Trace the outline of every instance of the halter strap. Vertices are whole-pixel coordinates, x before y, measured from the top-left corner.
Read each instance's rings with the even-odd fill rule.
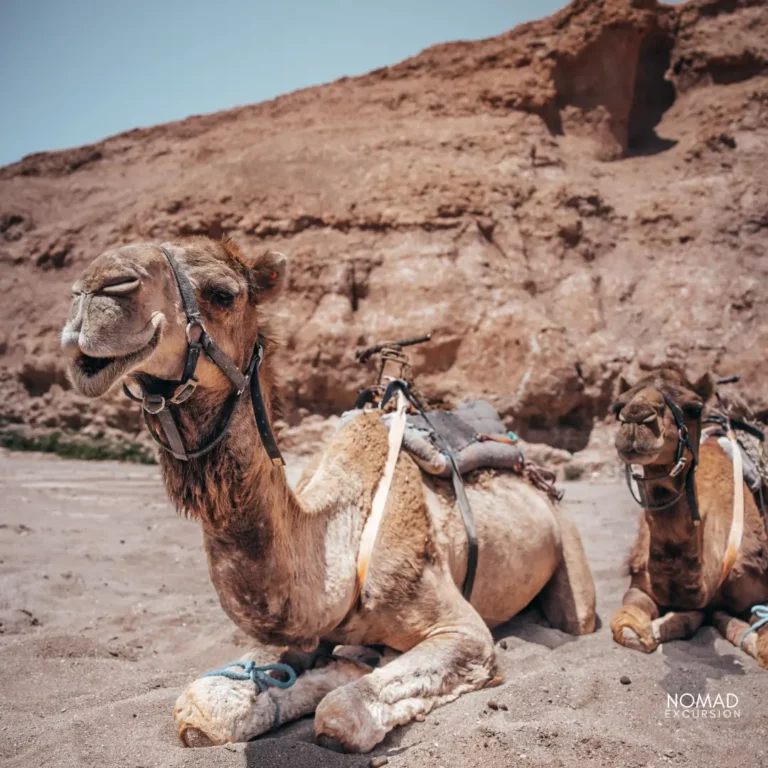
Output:
[[[187,353],[181,380],[172,381],[153,378],[152,392],[140,381],[141,396],[137,396],[123,383],[123,391],[131,399],[142,404],[145,422],[152,438],[160,447],[182,462],[198,458],[210,452],[227,434],[239,401],[249,384],[254,415],[262,442],[273,464],[281,467],[285,464],[272,432],[259,381],[259,371],[264,351],[261,338],[257,342],[245,373],[229,358],[205,329],[193,285],[168,248],[160,244],[160,249],[168,262],[174,275],[187,321],[186,331]],[[191,450],[186,449],[176,420],[170,406],[178,406],[190,398],[199,383],[194,374],[202,351],[231,382],[233,389],[222,408],[214,435],[209,441]],[[149,415],[156,416],[165,440],[156,434],[149,421]]]
[[[678,440],[675,458],[675,463],[669,473],[651,478],[642,477],[634,474],[628,464],[625,468],[625,474],[628,487],[634,500],[647,511],[654,512],[669,508],[680,500],[685,493],[693,525],[700,525],[700,518],[695,483],[695,471],[698,464],[698,446],[693,446],[682,410],[667,394],[659,390],[666,405],[672,414],[678,433]],[[658,505],[652,505],[648,503],[647,494],[640,484],[645,484],[665,479],[675,478],[685,470],[688,460],[685,455],[686,448],[691,455],[689,468],[685,476],[683,487],[674,497],[671,501]],[[632,486],[633,479],[638,485],[638,490],[642,498],[638,498]]]

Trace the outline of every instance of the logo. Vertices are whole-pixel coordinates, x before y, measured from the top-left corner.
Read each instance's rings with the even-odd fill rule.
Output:
[[[676,719],[738,719],[741,715],[738,696],[732,693],[722,694],[700,694],[685,693],[681,694],[667,694],[667,706],[664,717]]]

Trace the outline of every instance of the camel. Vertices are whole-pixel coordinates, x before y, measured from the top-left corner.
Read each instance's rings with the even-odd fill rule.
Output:
[[[643,477],[635,476],[644,510],[640,516],[639,531],[630,556],[631,584],[610,624],[615,641],[629,648],[652,653],[662,641],[690,638],[705,621],[713,623],[729,640],[752,655],[761,667],[768,668],[768,627],[756,614],[750,626],[745,620],[768,599],[768,537],[758,506],[738,472],[735,480],[733,463],[716,435],[702,437],[702,410],[714,391],[714,381],[708,373],[692,384],[678,366],[667,364],[646,374],[635,386],[620,378],[614,410],[620,423],[615,443],[621,461],[629,467],[642,466]],[[741,517],[733,499],[743,497],[743,529],[739,528]],[[687,431],[688,440],[676,421],[675,408]]]
[[[486,472],[466,488],[476,521],[480,558],[470,605],[458,589],[466,574],[467,540],[448,482],[425,476],[405,451],[398,456],[382,522],[362,592],[357,581],[356,560],[362,532],[388,456],[388,432],[378,411],[363,413],[340,429],[313,460],[294,491],[288,485],[284,469],[264,449],[252,410],[242,402],[234,411],[226,436],[206,455],[185,460],[161,450],[160,466],[168,496],[181,513],[200,522],[212,581],[226,615],[262,645],[242,660],[264,659],[264,646],[277,648],[268,661],[291,664],[300,674],[295,686],[283,689],[261,676],[260,694],[251,683],[216,677],[195,682],[176,707],[177,728],[185,744],[200,745],[247,739],[316,707],[315,731],[318,744],[351,752],[369,752],[394,727],[419,718],[462,694],[501,682],[491,631],[535,600],[551,625],[576,636],[595,631],[595,588],[576,527],[558,506],[514,473]],[[87,397],[98,397],[120,380],[130,389],[168,386],[181,379],[190,344],[190,329],[166,250],[192,284],[207,333],[243,373],[256,346],[263,351],[255,372],[270,422],[277,407],[274,306],[286,279],[287,257],[273,252],[248,257],[233,242],[194,237],[161,244],[141,243],[109,250],[94,260],[74,286],[74,297],[61,342],[73,387]],[[232,393],[231,380],[207,353],[198,358],[193,391],[173,411],[182,441],[189,447],[209,440]],[[384,646],[401,654],[379,668],[327,653],[337,646]],[[150,432],[162,430],[157,415],[146,413]],[[326,655],[324,667],[309,668],[318,656]]]

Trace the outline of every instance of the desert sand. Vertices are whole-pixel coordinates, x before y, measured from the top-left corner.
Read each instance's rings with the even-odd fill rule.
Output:
[[[3,453],[0,458],[0,762],[9,768],[231,766],[310,768],[321,766],[367,766],[372,756],[385,756],[393,768],[545,766],[768,766],[767,674],[710,628],[703,628],[692,641],[670,643],[648,656],[614,645],[607,624],[625,589],[624,561],[634,533],[637,511],[624,488],[612,481],[567,483],[565,504],[580,526],[597,584],[601,627],[594,635],[575,639],[549,627],[533,608],[497,630],[498,653],[506,678],[501,687],[467,695],[414,724],[394,731],[368,756],[338,755],[312,743],[312,718],[307,718],[249,744],[194,750],[182,747],[173,731],[172,705],[185,683],[203,672],[238,657],[252,645],[222,613],[209,581],[198,525],[178,517],[166,500],[157,467],[59,460],[40,455]],[[738,718],[667,717],[667,694],[736,694]],[[303,460],[293,457],[288,467],[295,478]]]

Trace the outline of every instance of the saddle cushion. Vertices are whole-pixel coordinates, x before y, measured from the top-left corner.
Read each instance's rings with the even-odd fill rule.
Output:
[[[475,400],[462,405],[454,411],[429,411],[427,417],[440,435],[440,445],[445,446],[453,456],[459,470],[462,475],[481,468],[518,469],[523,459],[520,447],[506,443],[476,440],[476,434],[492,437],[507,437],[507,431],[496,410],[487,401]],[[439,447],[432,430],[424,418],[417,414],[408,414],[402,448],[408,451],[423,470],[430,474],[450,478],[451,472],[450,458]],[[344,412],[338,429],[360,414],[362,410]],[[381,417],[389,429],[394,414],[388,413]]]

